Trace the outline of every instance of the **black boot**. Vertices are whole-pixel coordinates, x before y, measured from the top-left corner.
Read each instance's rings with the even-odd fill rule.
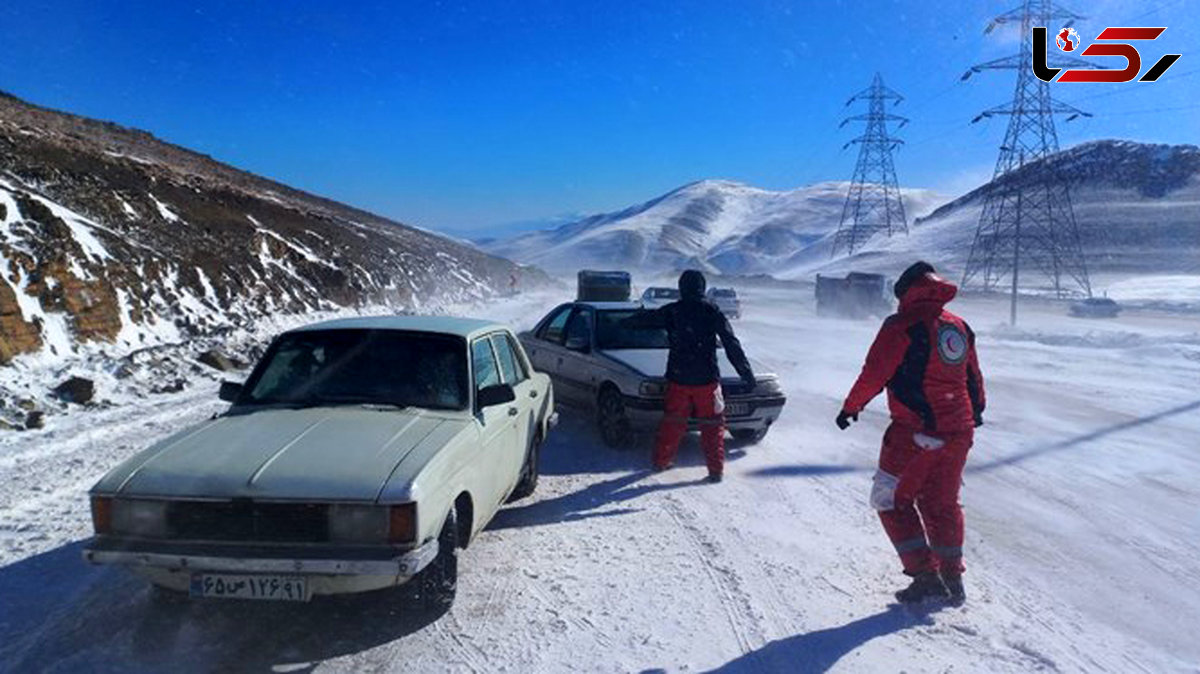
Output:
[[[951,595],[936,572],[930,571],[917,574],[910,585],[906,588],[895,593],[896,599],[903,603],[918,603],[930,599],[945,599]]]
[[[965,592],[961,574],[949,574],[943,573],[941,577],[943,583],[949,593],[950,600],[957,604],[961,604],[965,602]]]

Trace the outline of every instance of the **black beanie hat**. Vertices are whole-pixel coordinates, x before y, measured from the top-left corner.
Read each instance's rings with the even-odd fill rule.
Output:
[[[699,270],[690,269],[683,272],[679,278],[678,285],[681,296],[685,298],[699,298],[703,297],[706,289],[706,280],[703,274]]]
[[[912,284],[924,276],[929,273],[935,273],[934,267],[930,264],[924,261],[918,261],[906,269],[899,277],[895,283],[893,290],[897,299],[901,299]]]

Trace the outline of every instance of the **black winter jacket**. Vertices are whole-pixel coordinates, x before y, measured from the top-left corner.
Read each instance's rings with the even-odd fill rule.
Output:
[[[643,310],[626,320],[627,324],[640,327],[658,327],[667,329],[670,349],[666,377],[669,381],[686,386],[700,386],[719,381],[720,377],[716,353],[718,335],[730,361],[743,379],[749,382],[755,381],[752,368],[728,320],[715,305],[701,298],[685,298],[654,310]]]

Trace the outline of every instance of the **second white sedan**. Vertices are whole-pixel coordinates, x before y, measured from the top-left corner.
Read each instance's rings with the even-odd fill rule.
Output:
[[[595,411],[600,433],[606,444],[615,447],[628,446],[634,432],[654,430],[662,418],[667,381],[664,377],[668,355],[667,331],[656,328],[632,328],[621,325],[622,321],[643,307],[637,302],[574,302],[561,305],[544,317],[533,330],[519,336],[535,368],[550,375],[558,401]],[[757,377],[754,387],[744,384],[721,349],[718,354],[722,388],[726,405],[726,425],[735,439],[754,442],[763,438],[782,411],[786,398],[776,376],[766,372],[761,364],[753,363]]]

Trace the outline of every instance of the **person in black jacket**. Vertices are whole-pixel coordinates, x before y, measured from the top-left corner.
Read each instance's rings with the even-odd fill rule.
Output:
[[[679,278],[680,300],[655,310],[642,310],[626,321],[632,326],[666,328],[669,339],[669,354],[666,376],[668,382],[663,419],[659,427],[653,461],[656,470],[665,470],[672,465],[680,441],[687,431],[689,419],[695,418],[700,425],[710,481],[719,482],[723,476],[725,419],[717,355],[718,336],[728,358],[746,384],[753,387],[755,379],[751,366],[728,320],[717,307],[705,299],[706,279],[699,270],[686,270]]]

